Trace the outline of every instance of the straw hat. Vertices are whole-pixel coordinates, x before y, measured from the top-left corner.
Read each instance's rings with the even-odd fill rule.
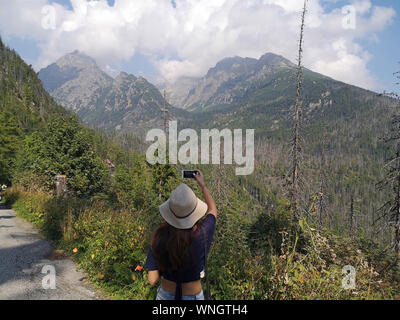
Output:
[[[206,214],[208,207],[206,203],[196,197],[192,189],[185,184],[180,184],[171,194],[169,199],[162,204],[159,208],[161,215],[167,223],[179,229],[191,229],[197,221]]]

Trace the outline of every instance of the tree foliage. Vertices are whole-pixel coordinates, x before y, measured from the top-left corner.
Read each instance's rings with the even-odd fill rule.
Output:
[[[0,110],[0,183],[9,183],[11,179],[11,171],[13,167],[14,163],[14,159],[17,151],[19,147],[19,141],[21,133],[13,116],[8,112],[4,111],[2,113]]]
[[[51,186],[54,182],[55,176],[62,174],[67,176],[67,181],[68,189],[79,196],[87,196],[106,191],[110,184],[108,170],[102,159],[96,154],[93,145],[93,138],[89,131],[82,126],[75,117],[67,116],[62,118],[52,119],[48,124],[45,130],[33,133],[25,138],[23,147],[18,154],[17,161],[17,171],[32,171],[36,173],[47,177],[47,183]]]

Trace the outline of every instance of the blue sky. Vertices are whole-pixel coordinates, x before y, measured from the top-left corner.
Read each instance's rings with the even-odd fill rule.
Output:
[[[378,1],[380,2],[389,3],[395,10],[397,14],[395,20],[395,22],[379,35],[379,43],[374,43],[367,40],[359,41],[372,55],[372,60],[367,64],[370,69],[377,78],[381,80],[383,85],[390,91],[395,91],[400,93],[400,88],[394,84],[399,81],[393,77],[393,71],[400,71],[400,1],[396,0],[390,1]]]
[[[266,52],[275,52],[294,60],[293,49],[278,38],[296,39],[296,30],[291,34],[282,33],[277,36],[272,35],[266,24],[264,33],[260,33],[260,40],[254,35],[259,33],[260,23],[265,24],[259,8],[251,9],[247,12],[243,11],[243,18],[238,14],[234,15],[234,10],[229,2],[239,6],[239,0],[222,0],[220,7],[212,7],[203,0],[204,8],[199,5],[190,7],[184,0],[163,0],[164,12],[176,19],[165,40],[159,37],[169,26],[169,20],[161,21],[163,17],[158,10],[136,4],[135,12],[141,12],[143,16],[136,33],[126,33],[126,29],[116,32],[121,39],[114,39],[112,32],[117,29],[112,25],[106,30],[105,37],[111,35],[114,42],[114,52],[104,44],[88,53],[96,59],[101,67],[110,73],[122,71],[144,76],[155,81],[160,75],[174,79],[180,76],[201,76],[211,67],[223,57],[236,55],[257,57]],[[398,39],[400,28],[400,0],[371,0],[333,1],[318,0],[329,20],[333,18],[335,10],[355,2],[373,5],[363,16],[363,24],[359,28],[365,30],[354,36],[348,36],[345,31],[332,30],[329,34],[332,38],[322,42],[323,30],[306,35],[305,62],[307,67],[346,82],[380,91],[384,90],[400,92],[392,72],[400,70],[400,47]],[[23,31],[24,21],[12,29],[12,23],[0,25],[0,34],[7,45],[17,51],[26,61],[37,69],[55,60],[61,55],[79,48],[74,47],[76,43],[70,39],[65,40],[66,46],[53,35],[48,37],[43,31],[29,33],[29,23]],[[299,16],[293,0],[264,0],[264,3],[283,4],[278,13],[283,15],[286,19],[293,18],[294,24]],[[391,24],[373,20],[374,6],[393,8],[395,12]],[[322,48],[340,41],[344,42],[346,48],[345,52],[338,53],[342,60],[335,61],[335,56],[330,56],[329,47],[325,53]],[[70,0],[41,0],[42,3],[59,3],[65,8],[63,14],[74,12]],[[223,33],[214,35],[205,26],[216,28],[227,21],[228,16],[233,26],[224,26]],[[151,24],[146,28],[146,17],[154,17],[154,31]],[[27,10],[22,5],[20,9],[17,4],[23,0],[16,0],[10,3],[15,6],[15,10]],[[193,31],[184,39],[179,31],[188,29]],[[107,0],[111,12],[116,2],[124,0]],[[266,11],[265,21],[268,21],[268,13],[278,9],[272,8]],[[310,8],[311,21],[317,16]],[[76,39],[85,31],[77,30]],[[237,36],[236,40],[228,41],[231,35]],[[207,46],[203,55],[198,52]],[[322,61],[314,62],[316,55]],[[174,16],[176,12],[182,12],[181,16]],[[255,28],[252,32],[246,33],[249,28]],[[89,52],[93,45],[83,50]],[[283,23],[281,18],[276,24]],[[386,12],[379,19],[383,20]],[[266,45],[259,45],[264,40]],[[119,51],[118,44],[123,44]],[[146,0],[148,4],[154,0]],[[151,13],[146,16],[147,9]],[[258,3],[263,0],[253,0]]]
[[[390,26],[386,27],[384,31],[378,34],[379,42],[377,43],[368,38],[359,40],[359,42],[372,56],[371,60],[368,62],[367,66],[375,76],[379,79],[382,84],[382,87],[389,91],[394,91],[400,93],[400,88],[396,84],[396,80],[392,73],[395,71],[400,71],[400,0],[375,0],[371,2],[376,5],[392,7],[396,12],[396,16],[394,22]],[[336,3],[332,4],[332,7],[341,7],[349,3],[347,1],[339,1]]]

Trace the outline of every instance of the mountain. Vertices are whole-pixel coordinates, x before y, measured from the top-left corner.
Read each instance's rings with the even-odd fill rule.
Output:
[[[245,96],[248,91],[266,81],[274,79],[280,82],[281,78],[275,76],[285,71],[291,70],[295,70],[296,66],[288,60],[281,56],[271,53],[267,53],[259,59],[235,57],[226,58],[218,62],[215,67],[211,68],[204,77],[199,79],[189,78],[180,79],[176,82],[168,86],[168,91],[171,97],[171,102],[175,105],[184,109],[195,110],[203,109],[222,104],[231,104],[237,102],[240,98]]]
[[[57,101],[75,112],[79,115],[83,111],[98,98],[103,88],[111,86],[113,82],[113,78],[108,75],[99,68],[93,59],[77,51],[75,51],[60,58],[57,62],[50,65],[47,68],[40,70],[39,75],[44,87]]]
[[[39,72],[39,76],[44,86],[59,103],[74,111],[87,124],[108,130],[127,131],[133,131],[139,134],[151,128],[162,127],[163,123],[163,113],[164,99],[158,89],[144,78],[122,72],[114,79],[101,70],[93,59],[77,50],[64,56]],[[184,119],[188,117],[188,113],[182,110],[174,108],[167,104],[171,119]]]
[[[196,121],[191,125],[204,128],[211,127],[255,128],[257,136],[290,134],[291,122],[291,114],[295,102],[297,73],[297,66],[284,57],[271,53],[266,53],[258,59],[235,57],[223,59],[207,72],[205,76],[199,79],[188,78],[180,79],[173,84],[169,84],[166,89],[172,105],[194,112]],[[306,126],[320,126],[322,121],[328,125],[350,123],[357,127],[361,126],[360,119],[365,119],[366,123],[360,130],[364,131],[370,129],[372,124],[376,122],[376,113],[385,110],[382,105],[390,105],[394,102],[387,98],[378,97],[376,93],[341,82],[304,68],[303,73],[303,115]]]

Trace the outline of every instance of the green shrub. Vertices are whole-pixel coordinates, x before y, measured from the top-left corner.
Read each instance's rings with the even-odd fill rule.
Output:
[[[84,128],[74,116],[67,116],[53,119],[47,123],[46,130],[37,132],[25,137],[23,147],[18,151],[14,175],[16,175],[14,181],[29,186],[29,182],[22,176],[27,172],[33,172],[36,176],[44,178],[41,184],[50,190],[54,187],[54,179],[57,174],[65,174],[67,177],[67,183],[69,191],[72,191],[77,197],[86,197],[91,196],[97,193],[107,192],[110,185],[110,179],[107,167],[96,153],[93,146],[94,142],[93,134],[88,129]]]

